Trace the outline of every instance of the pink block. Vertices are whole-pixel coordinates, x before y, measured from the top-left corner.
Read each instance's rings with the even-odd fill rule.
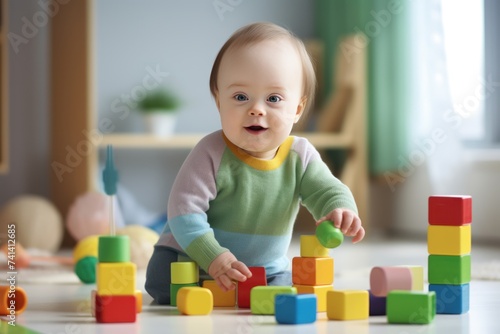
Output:
[[[412,290],[412,274],[410,269],[406,267],[375,267],[371,269],[370,278],[370,289],[373,295],[378,297],[382,297],[387,296],[388,292],[395,290]]]

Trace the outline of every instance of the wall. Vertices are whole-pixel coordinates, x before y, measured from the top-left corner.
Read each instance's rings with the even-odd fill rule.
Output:
[[[192,1],[137,1],[108,0],[96,2],[97,20],[97,60],[98,110],[101,119],[106,118],[112,121],[113,132],[141,132],[144,128],[132,105],[144,88],[155,82],[148,77],[155,71],[157,80],[176,91],[183,102],[178,122],[177,133],[210,133],[219,128],[218,114],[209,91],[208,83],[211,67],[218,51],[225,41],[237,28],[254,21],[271,21],[289,28],[302,38],[313,38],[314,1],[288,0],[266,1],[229,1],[225,0],[211,1],[200,0]],[[188,151],[142,150],[116,150],[115,161],[120,171],[121,184],[130,190],[140,205],[152,210],[164,211],[170,187],[177,172]]]
[[[49,22],[37,21],[37,25],[33,24],[33,17],[37,18],[42,10],[38,3],[34,1],[18,1],[10,0],[8,4],[9,8],[9,33],[16,34],[24,42],[10,44],[9,63],[9,137],[10,165],[8,174],[0,174],[0,207],[13,197],[23,194],[33,194],[48,197],[50,193],[48,176],[50,171],[49,152],[50,148],[49,127],[49,93],[48,89],[50,76],[49,67]]]

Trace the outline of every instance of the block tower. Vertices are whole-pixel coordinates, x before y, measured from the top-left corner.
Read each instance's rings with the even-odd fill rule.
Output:
[[[130,248],[128,236],[120,235],[115,235],[115,223],[113,213],[113,197],[116,193],[118,178],[118,173],[114,167],[112,147],[108,145],[107,152],[107,156],[106,167],[103,172],[103,177],[105,192],[110,198],[110,217],[109,222],[110,230],[109,235],[99,237],[98,244],[98,261],[96,269],[96,284],[97,290],[91,298],[95,298],[94,312],[97,322],[102,323],[109,323],[132,322],[136,322],[136,314],[140,309],[140,305],[138,305],[138,300],[142,301],[141,294],[136,292],[136,265],[130,261]]]
[[[334,259],[329,256],[329,249],[323,246],[319,241],[316,235],[302,235],[300,238],[300,257],[294,257],[292,260],[292,279],[293,285],[297,290],[297,294],[315,294],[317,298],[317,312],[327,312],[327,292],[333,290],[334,272]]]
[[[198,286],[199,278],[199,267],[195,262],[191,261],[187,261],[183,262],[171,262],[171,277],[170,292],[171,306],[177,306],[177,295],[179,290],[184,287],[194,287]]]
[[[428,273],[429,291],[436,292],[436,313],[441,314],[461,314],[469,311],[469,285],[471,278],[471,233],[472,211],[472,200],[470,196],[430,196],[428,202],[428,254]]]

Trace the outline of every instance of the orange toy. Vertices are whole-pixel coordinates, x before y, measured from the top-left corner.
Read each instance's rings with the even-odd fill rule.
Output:
[[[0,315],[7,315],[14,314],[18,315],[24,311],[27,305],[28,300],[26,292],[22,288],[11,285],[6,286],[2,285],[0,288]]]

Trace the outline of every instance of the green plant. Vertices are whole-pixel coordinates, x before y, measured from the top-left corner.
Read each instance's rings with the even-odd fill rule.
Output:
[[[173,112],[180,107],[180,101],[176,95],[170,91],[164,88],[156,89],[157,90],[148,91],[145,97],[138,101],[138,107],[140,111],[145,113],[156,112]]]

